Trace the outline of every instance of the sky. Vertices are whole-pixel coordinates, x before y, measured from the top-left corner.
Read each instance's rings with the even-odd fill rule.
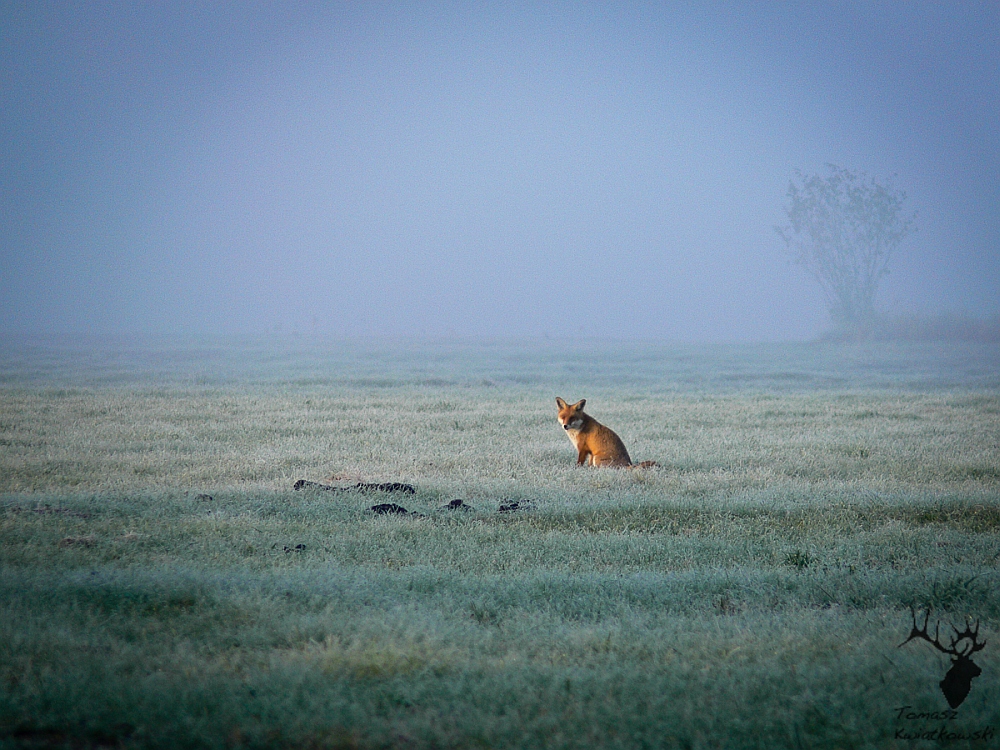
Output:
[[[879,292],[879,308],[895,314],[996,316],[1000,304],[1000,2],[860,2],[470,3],[92,2],[0,1],[0,333],[525,337],[737,341],[809,340],[830,326],[821,288],[789,256],[777,232],[794,170],[825,175],[828,164],[865,172],[905,192],[918,229],[900,247]]]

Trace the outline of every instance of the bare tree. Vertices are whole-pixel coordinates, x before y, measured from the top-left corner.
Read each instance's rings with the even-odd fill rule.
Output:
[[[863,173],[852,172],[828,163],[829,176],[807,175],[796,169],[796,179],[789,184],[785,209],[789,225],[775,227],[796,262],[816,278],[823,290],[834,326],[840,335],[863,336],[871,332],[879,318],[874,307],[879,282],[888,272],[889,258],[912,229],[915,216],[903,214],[904,193]]]

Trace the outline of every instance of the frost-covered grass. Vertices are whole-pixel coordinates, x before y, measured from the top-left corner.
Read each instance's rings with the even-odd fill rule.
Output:
[[[932,730],[942,722],[899,715],[946,710],[938,685],[949,659],[919,641],[898,649],[911,627],[909,605],[932,606],[945,623],[978,617],[988,645],[974,657],[983,672],[948,728],[959,733],[1000,727],[1000,395],[996,347],[684,347],[511,344],[395,346],[106,345],[104,350],[20,344],[0,360],[0,746],[425,747],[885,747],[902,731]],[[588,411],[620,433],[635,460],[655,459],[661,467],[643,472],[580,468],[555,419],[554,395],[588,399]],[[413,496],[291,490],[298,478],[335,483],[403,481],[418,488]],[[368,506],[397,501],[419,516],[374,516]],[[523,504],[514,514],[496,512],[511,499]],[[442,507],[461,497],[473,512]]]

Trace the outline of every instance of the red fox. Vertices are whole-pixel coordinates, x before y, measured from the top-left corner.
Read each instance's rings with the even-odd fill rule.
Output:
[[[578,466],[588,461],[593,466],[644,468],[658,465],[653,461],[645,461],[638,464],[633,464],[623,442],[615,432],[603,425],[583,411],[587,399],[582,399],[575,404],[570,405],[560,397],[556,397],[556,403],[559,408],[558,419],[571,441],[578,450]]]

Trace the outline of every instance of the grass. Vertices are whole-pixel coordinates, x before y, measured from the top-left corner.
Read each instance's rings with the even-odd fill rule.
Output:
[[[120,345],[102,359],[86,348],[20,344],[0,365],[0,747],[763,747],[937,746],[894,739],[946,726],[956,734],[993,731],[992,739],[948,742],[950,747],[993,747],[1000,725],[1000,575],[1000,403],[996,347],[715,347],[595,346],[550,350],[538,345],[310,346],[280,350],[262,346]],[[983,672],[952,719],[938,687],[950,660],[922,642],[898,648],[912,627],[910,606],[931,607],[944,626],[978,618],[988,645],[974,657]],[[588,399],[589,412],[619,432],[636,460],[655,459],[661,467],[646,471],[580,469],[555,420],[554,395]],[[291,490],[299,477],[347,486],[358,481],[404,481],[417,487],[415,496]],[[366,509],[379,502],[400,502],[413,516],[376,516]],[[475,509],[464,513],[444,507],[456,497]],[[519,511],[498,513],[512,499]]]

